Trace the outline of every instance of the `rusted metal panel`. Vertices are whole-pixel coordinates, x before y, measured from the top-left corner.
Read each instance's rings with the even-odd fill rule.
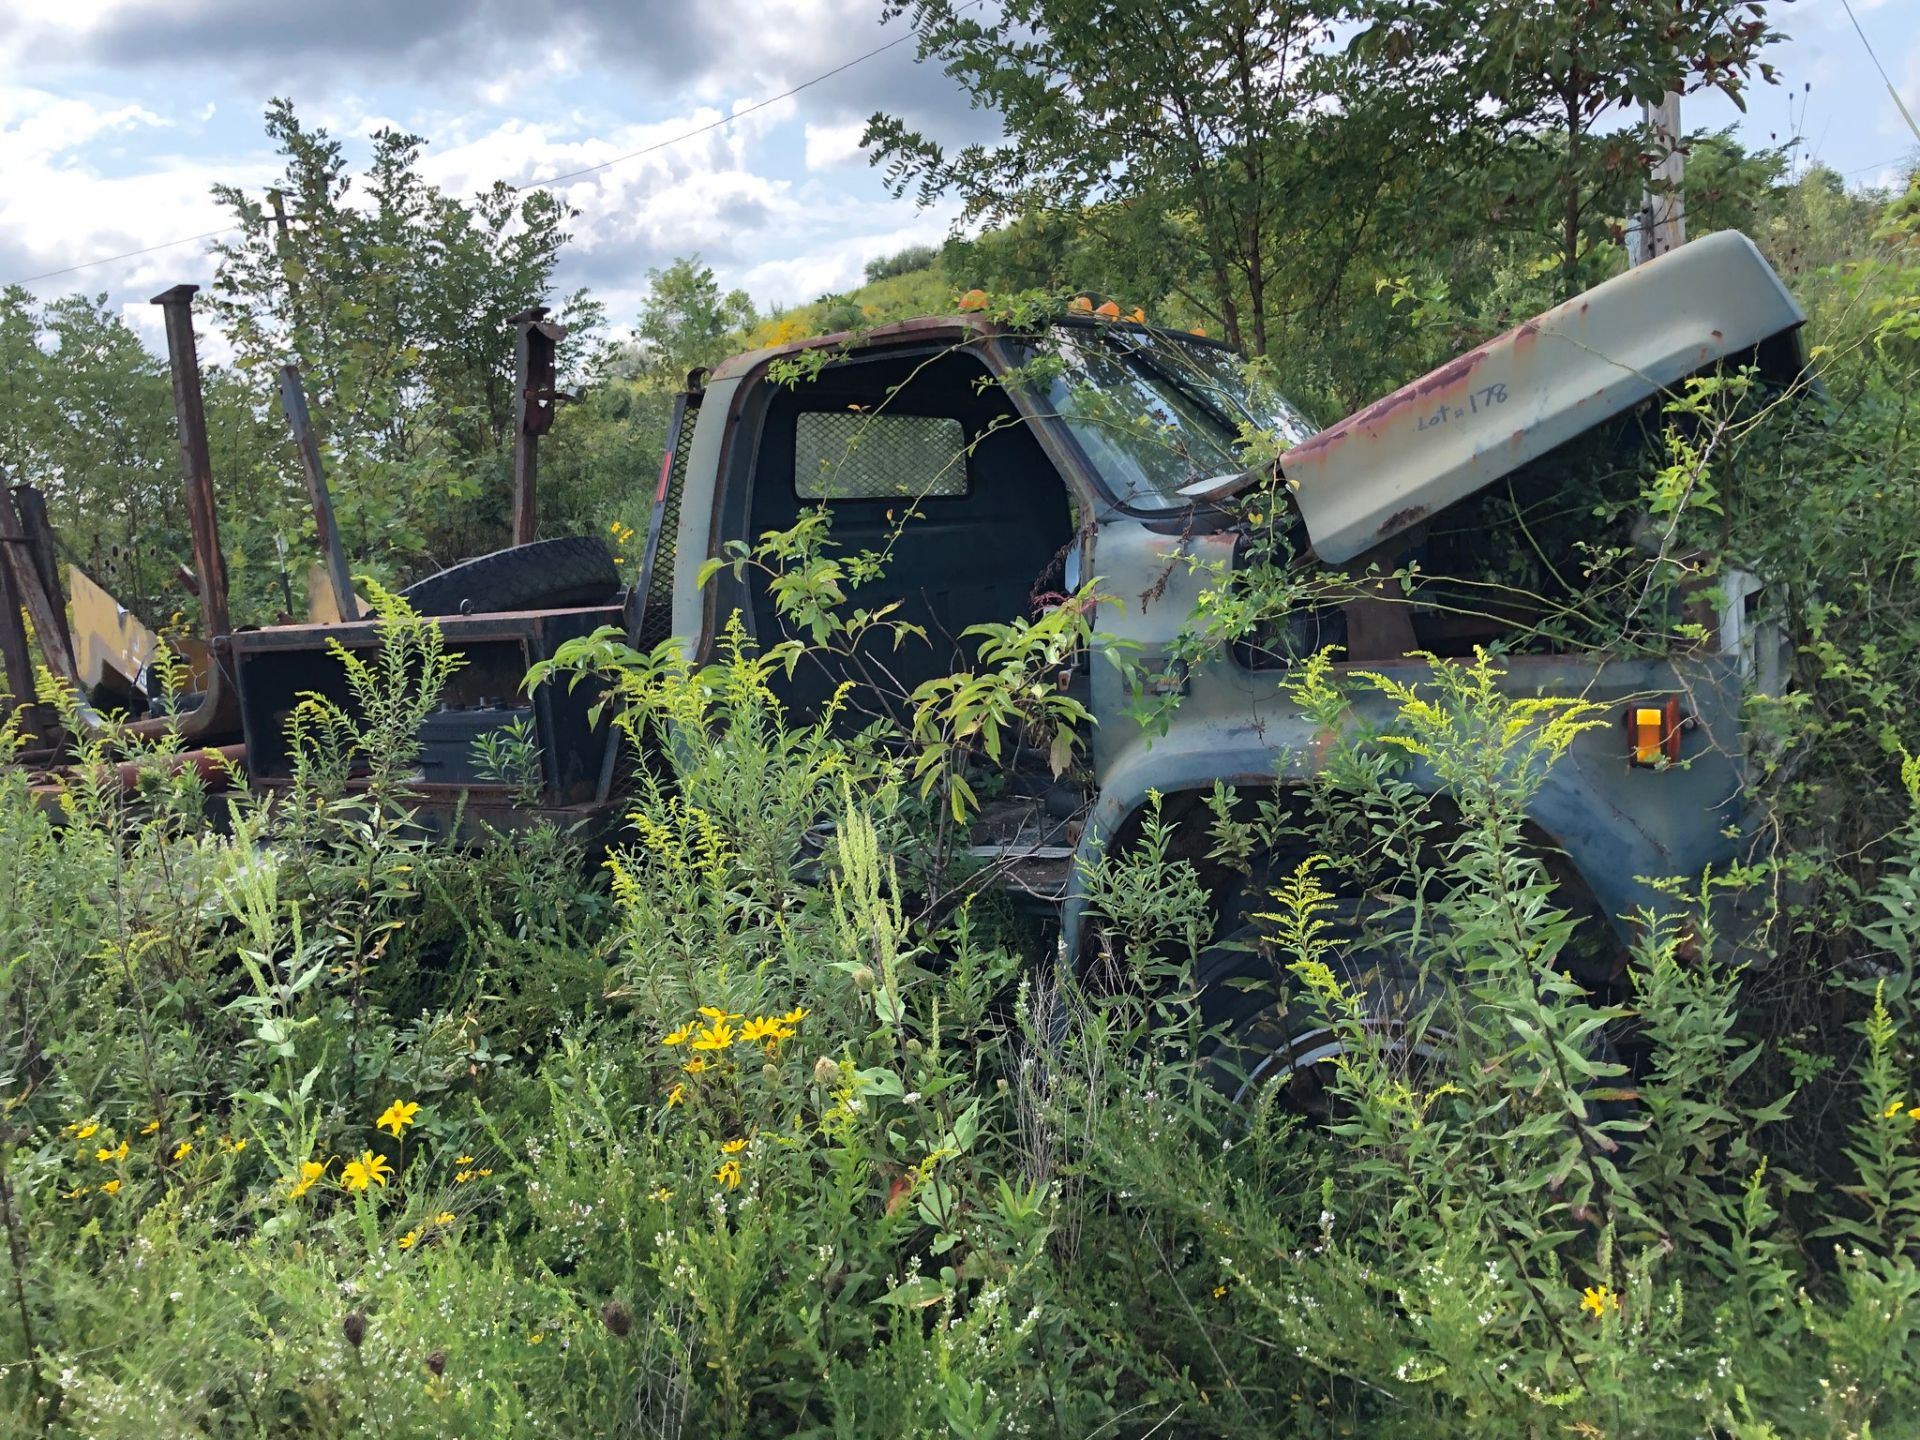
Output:
[[[1686,377],[1723,360],[1739,357],[1804,323],[1804,314],[1750,240],[1736,232],[1719,232],[1610,280],[1441,367],[1286,452],[1280,459],[1318,556],[1341,564]]]

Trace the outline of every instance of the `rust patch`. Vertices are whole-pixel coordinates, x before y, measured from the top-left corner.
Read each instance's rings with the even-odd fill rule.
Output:
[[[1430,512],[1430,507],[1421,505],[1407,507],[1387,517],[1375,531],[1375,538],[1381,540],[1390,538],[1423,520]]]
[[[1289,450],[1284,464],[1288,470],[1315,463],[1355,434],[1381,431],[1395,413],[1411,405],[1431,403],[1453,392],[1469,379],[1493,350],[1509,344],[1516,350],[1535,342],[1540,328],[1536,321],[1528,321],[1468,352],[1377,401]]]

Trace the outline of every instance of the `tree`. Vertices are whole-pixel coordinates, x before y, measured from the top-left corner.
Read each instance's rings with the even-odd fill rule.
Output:
[[[234,345],[237,368],[254,380],[256,404],[273,410],[279,365],[298,362],[326,446],[343,538],[354,561],[406,572],[431,568],[502,542],[505,527],[507,454],[511,446],[513,314],[548,297],[568,218],[562,203],[542,190],[518,194],[500,183],[466,203],[443,194],[418,173],[422,138],[387,128],[373,134],[373,157],[363,177],[350,176],[339,141],[300,122],[290,101],[274,99],[265,126],[285,162],[275,204],[222,184],[214,192],[238,220],[239,236],[214,247],[220,263],[207,305]],[[598,308],[581,292],[561,304],[559,317],[580,333],[598,324]],[[306,531],[302,505],[278,518],[290,537]]]
[[[1587,262],[1599,246],[1617,237],[1622,219],[1637,207],[1649,172],[1661,160],[1645,125],[1609,126],[1620,115],[1673,92],[1719,91],[1740,106],[1754,73],[1771,83],[1774,69],[1758,57],[1780,35],[1766,22],[1764,0],[1489,0],[1467,7],[1450,0],[1365,0],[1366,25],[1352,47],[1380,104],[1420,123],[1439,123],[1456,141],[1446,150],[1456,208],[1478,210],[1496,225],[1554,237],[1562,295],[1571,295],[1596,278]]]
[[[649,288],[635,329],[641,364],[657,378],[676,388],[692,368],[714,365],[730,351],[729,336],[756,323],[755,307],[745,292],[738,289],[722,294],[713,271],[696,256],[677,258],[668,268],[648,270]]]
[[[922,60],[935,60],[1003,125],[1001,143],[970,145],[954,153],[884,113],[872,116],[863,143],[899,195],[916,186],[923,203],[953,192],[963,201],[963,221],[998,223],[1076,211],[1118,251],[1159,255],[1171,287],[1216,320],[1232,342],[1259,354],[1269,350],[1269,320],[1296,318],[1337,291],[1361,242],[1372,231],[1377,198],[1390,179],[1378,130],[1344,92],[1348,73],[1332,40],[1343,0],[1152,4],[1128,0],[1011,0],[992,15],[953,0],[894,1],[886,14],[911,16]],[[1183,274],[1177,258],[1184,249],[1197,255],[1199,266]]]

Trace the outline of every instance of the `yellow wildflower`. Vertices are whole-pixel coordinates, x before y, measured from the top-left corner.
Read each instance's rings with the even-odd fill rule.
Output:
[[[1617,1312],[1620,1308],[1620,1297],[1606,1285],[1585,1287],[1580,1307],[1587,1310],[1597,1317],[1601,1316],[1610,1308]]]
[[[797,1025],[811,1013],[806,1007],[796,1007],[778,1018],[782,1024],[789,1026]]]
[[[453,1212],[442,1212],[433,1218],[433,1224],[440,1226],[448,1226],[455,1223],[456,1217]]]
[[[66,1128],[67,1132],[81,1141],[91,1137],[100,1129],[96,1119],[90,1119],[86,1122],[70,1124]]]
[[[1920,1107],[1916,1107],[1908,1110],[1908,1114],[1909,1118],[1920,1123]]]
[[[789,1037],[791,1033],[778,1020],[762,1017],[756,1017],[746,1022],[739,1035],[739,1043],[774,1042]]]
[[[97,1149],[95,1153],[96,1160],[101,1163],[112,1163],[126,1159],[130,1150],[129,1142],[123,1138],[117,1146],[110,1149],[105,1147]]]
[[[1883,1113],[1884,1118],[1890,1118],[1899,1113],[1905,1106],[1904,1100],[1896,1099],[1887,1107]]]
[[[720,1147],[723,1154],[736,1155],[744,1151],[747,1147],[748,1141],[743,1138],[725,1141]]]
[[[157,1132],[160,1128],[161,1122],[156,1118],[151,1120],[143,1127],[139,1133],[143,1136],[151,1135]]]
[[[721,1164],[715,1173],[715,1178],[730,1188],[736,1188],[740,1185],[742,1177],[742,1168],[737,1160],[728,1160]]]
[[[475,1157],[463,1154],[455,1157],[454,1163],[458,1166],[469,1166],[473,1164]]]
[[[468,1183],[475,1178],[475,1171],[468,1169],[464,1169],[456,1173],[454,1179],[456,1184],[464,1184]]]
[[[702,1006],[699,1011],[700,1015],[711,1021],[722,1022],[740,1019],[742,1016],[740,1012],[728,1012],[709,1006]]]
[[[700,1057],[696,1057],[682,1067],[685,1073],[692,1075],[697,1075],[703,1073],[710,1068],[708,1061]]]
[[[325,1172],[328,1163],[310,1161],[302,1163],[300,1176],[291,1187],[289,1191],[289,1199],[297,1199],[307,1193]]]
[[[685,1087],[684,1083],[676,1083],[668,1093],[667,1104],[669,1108],[681,1103],[684,1099]]]
[[[82,1185],[63,1193],[63,1198],[73,1199],[81,1197],[90,1192],[91,1187]]]
[[[695,1022],[689,1021],[671,1032],[664,1037],[662,1043],[666,1046],[676,1046],[686,1042],[694,1032],[697,1027]]]
[[[405,1102],[395,1099],[375,1122],[377,1128],[389,1129],[396,1138],[400,1137],[403,1130],[414,1123],[414,1117],[421,1107],[417,1102]]]
[[[404,1250],[412,1248],[418,1242],[419,1234],[417,1230],[410,1230],[399,1238],[397,1242],[398,1248]]]
[[[103,1183],[100,1187],[102,1192],[110,1196],[117,1194],[123,1184],[122,1180],[117,1178]]]
[[[391,1168],[384,1156],[366,1150],[359,1158],[348,1162],[343,1171],[342,1183],[350,1191],[364,1191],[374,1184],[385,1187]]]
[[[544,1339],[544,1334],[537,1332],[530,1334],[528,1341],[529,1345],[538,1345],[542,1343]]]
[[[703,1029],[692,1042],[692,1049],[706,1051],[721,1051],[729,1047],[734,1041],[736,1033],[731,1025],[724,1020],[718,1020],[709,1028]]]
[[[490,1177],[493,1172],[490,1168],[482,1167],[476,1173],[482,1178]]]
[[[177,1163],[192,1153],[194,1146],[191,1140],[181,1140],[172,1154],[172,1160]]]
[[[671,1189],[662,1186],[656,1188],[651,1194],[651,1198],[663,1203],[671,1199],[673,1193]]]

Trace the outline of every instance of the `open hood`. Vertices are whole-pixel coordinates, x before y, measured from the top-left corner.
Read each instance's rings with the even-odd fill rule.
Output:
[[[1776,339],[1787,347],[1786,371],[1800,367],[1796,331],[1806,317],[1750,239],[1732,231],[1711,234],[1606,282],[1465,354],[1285,452],[1280,460],[1317,555],[1329,563],[1345,562],[1681,380],[1728,358],[1746,358]],[[1774,345],[1761,358],[1775,363]]]

